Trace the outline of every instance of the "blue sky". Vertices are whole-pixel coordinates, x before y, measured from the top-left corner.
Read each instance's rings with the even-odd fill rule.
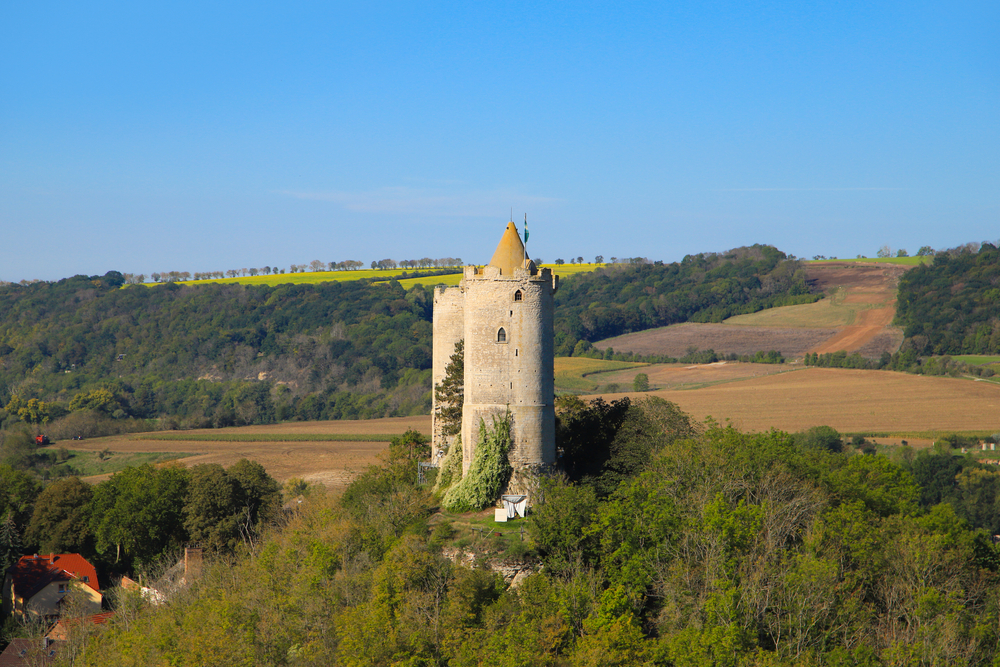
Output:
[[[911,251],[1000,238],[1000,3],[897,2],[441,3],[61,3],[4,1],[0,12],[0,280],[55,279],[81,273],[220,270],[324,261],[457,256],[468,262],[487,262],[513,209],[516,222],[529,215],[529,254],[543,259],[641,256],[672,261],[692,253],[766,242],[798,256],[874,254],[882,244]]]

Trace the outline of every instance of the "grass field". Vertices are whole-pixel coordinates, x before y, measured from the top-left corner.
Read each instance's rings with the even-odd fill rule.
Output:
[[[950,358],[972,365],[978,365],[995,364],[1000,363],[1000,355],[955,355]]]
[[[836,289],[828,297],[814,303],[780,307],[768,309],[754,313],[732,317],[726,320],[725,324],[777,328],[837,328],[853,324],[857,316],[857,312],[870,306],[872,304],[860,303],[847,303],[847,292],[843,289]]]
[[[933,262],[933,256],[927,256],[921,257],[913,256],[912,257],[872,258],[850,258],[819,260],[803,260],[808,264],[848,263],[892,264],[911,266],[916,266],[922,264],[929,264]]]
[[[70,468],[73,475],[84,477],[98,475],[109,475],[131,466],[139,466],[147,463],[152,464],[157,464],[180,459],[188,455],[181,453],[147,452],[127,452],[113,451],[102,456],[99,451],[70,451],[68,459],[55,465],[52,471],[57,475],[61,475],[60,468]]]
[[[572,392],[591,392],[597,390],[599,384],[585,377],[592,374],[643,367],[647,364],[638,363],[610,361],[577,357],[557,357],[554,361],[555,387],[557,391]],[[628,383],[630,387],[632,380],[628,379]]]

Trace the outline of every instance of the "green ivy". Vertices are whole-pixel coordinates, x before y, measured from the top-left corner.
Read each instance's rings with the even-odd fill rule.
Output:
[[[463,453],[461,439],[461,435],[459,434],[449,448],[441,464],[437,480],[432,490],[435,495],[445,493],[453,484],[458,482],[462,477]]]
[[[502,418],[493,417],[492,426],[489,431],[481,418],[477,446],[468,473],[457,483],[452,486],[445,495],[442,505],[446,510],[458,512],[481,510],[495,502],[511,477],[512,469],[508,456],[511,445],[511,416],[508,411]]]

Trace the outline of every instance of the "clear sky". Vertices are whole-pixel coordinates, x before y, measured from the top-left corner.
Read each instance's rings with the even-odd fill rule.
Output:
[[[882,244],[910,251],[1000,238],[1000,2],[922,2],[452,2],[63,2],[2,0],[0,18],[0,280],[56,279],[80,273],[223,270],[321,261],[460,257],[467,262],[487,263],[511,213],[519,224],[528,214],[530,255],[549,260],[594,255],[679,260],[686,254],[764,242],[801,257],[873,255]]]

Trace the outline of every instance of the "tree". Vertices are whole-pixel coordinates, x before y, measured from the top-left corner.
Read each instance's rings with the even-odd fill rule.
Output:
[[[634,377],[633,384],[633,390],[637,392],[645,392],[649,390],[649,379],[647,373],[639,373]]]
[[[441,430],[442,435],[449,437],[457,435],[461,432],[464,397],[464,338],[455,344],[454,351],[445,370],[445,378],[435,388],[435,396],[437,416],[442,425]]]
[[[93,496],[93,488],[76,477],[71,477],[54,482],[43,491],[35,501],[35,508],[25,535],[27,541],[37,546],[38,552],[51,553],[87,553],[93,551],[94,539],[89,524],[89,515],[90,503]]]
[[[578,256],[576,259],[576,263],[579,264],[580,264],[584,263],[584,259],[582,256]]]
[[[212,551],[232,551],[239,544],[239,506],[235,484],[220,464],[202,464],[194,466],[190,469],[190,480],[183,508],[183,524],[191,540],[198,542],[206,549]]]
[[[317,272],[325,270],[326,264],[324,263],[317,259],[310,262],[310,267],[313,272]]]
[[[909,257],[908,252],[904,249],[899,249],[896,254],[896,257]]]
[[[934,250],[929,246],[925,246],[920,247],[917,253],[917,256],[922,257],[927,256],[931,256],[934,254]]]
[[[147,465],[127,468],[95,487],[90,520],[90,527],[96,538],[96,550],[104,555],[114,550],[116,563],[121,560],[122,555],[147,560],[183,544],[188,537],[183,524],[183,510],[189,477],[187,470],[176,467],[157,469]]]
[[[20,420],[29,424],[38,425],[49,422],[50,417],[50,408],[49,404],[36,398],[32,398],[25,401],[15,394],[13,394],[5,409],[8,413],[16,415]]]
[[[371,269],[376,269],[378,266],[378,262],[374,260],[371,263]]]
[[[604,259],[603,255],[597,255],[595,258],[595,263],[600,264],[604,263]]]
[[[888,258],[892,256],[891,252],[891,248],[887,245],[883,245],[877,252],[877,258]]]
[[[566,262],[563,259],[559,258],[555,260],[555,264],[558,265],[562,265]]]
[[[390,451],[393,456],[415,460],[424,459],[430,456],[431,451],[428,438],[419,432],[413,429],[408,429],[402,436],[394,437],[390,444]]]

